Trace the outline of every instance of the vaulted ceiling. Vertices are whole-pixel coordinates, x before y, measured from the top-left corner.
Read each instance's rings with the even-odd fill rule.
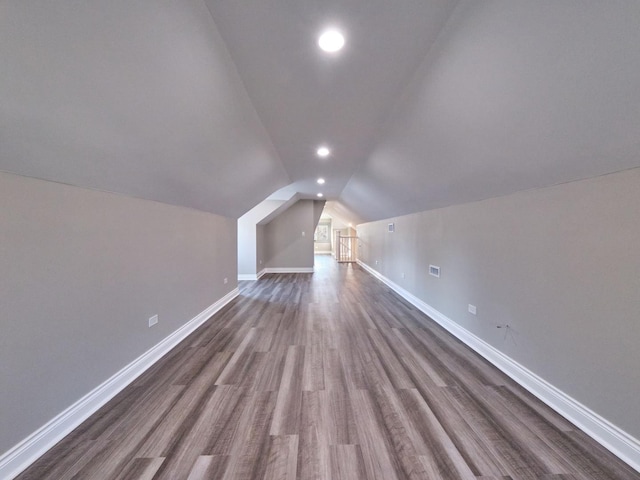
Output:
[[[371,220],[467,202],[640,166],[640,1],[354,0],[151,0],[35,1],[11,0],[0,3],[0,170],[238,217],[281,187],[297,193],[302,198],[315,198],[319,191],[355,219]],[[329,55],[316,48],[319,32],[329,24],[343,30],[347,45],[337,54]],[[333,154],[322,160],[314,154],[318,144],[329,144]]]

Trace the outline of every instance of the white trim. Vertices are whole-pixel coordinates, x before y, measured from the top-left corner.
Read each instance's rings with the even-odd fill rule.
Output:
[[[266,273],[266,269],[262,269],[261,271],[256,274],[238,274],[238,281],[255,281],[259,279]]]
[[[366,271],[389,287],[410,303],[427,315],[526,389],[546,404],[576,425],[595,440],[640,473],[640,441],[624,431],[565,393],[483,340],[459,325],[440,312],[390,280],[360,260],[356,260],[358,264]]]
[[[258,279],[258,276],[255,274],[238,274],[238,281],[254,281]]]
[[[433,276],[437,278],[440,278],[440,267],[438,266],[433,265],[429,265],[429,275]]]
[[[274,268],[265,268],[264,271],[266,273],[280,273],[282,274],[287,273],[314,273],[314,267],[282,267],[284,268],[277,267]]]
[[[12,479],[27,468],[31,464],[138,377],[212,316],[240,294],[237,287],[149,350],[58,415],[43,426],[6,452],[0,458],[0,479]]]

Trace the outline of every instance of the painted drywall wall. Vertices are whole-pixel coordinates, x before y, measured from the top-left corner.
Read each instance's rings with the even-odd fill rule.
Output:
[[[242,217],[237,222],[237,228],[238,238],[237,247],[238,275],[256,275],[257,250],[256,243],[256,222],[248,221]]]
[[[323,212],[326,202],[325,200],[317,200],[313,202],[314,228],[316,227],[319,222]]]
[[[267,268],[312,268],[314,264],[313,234],[315,229],[315,200],[300,200],[270,222],[264,226],[264,246]]]
[[[640,168],[628,171],[478,202],[435,210],[359,225],[359,258],[372,268],[634,437],[640,439],[640,416],[638,412],[638,393],[640,389],[640,323],[638,319],[640,308]],[[427,274],[430,263],[441,267],[441,278]],[[468,303],[477,306],[477,316],[468,313]],[[496,325],[510,324],[508,335]],[[392,221],[396,232],[389,233],[386,226]]]
[[[287,209],[298,200],[298,196],[294,191],[288,198],[274,199],[269,198],[259,203],[238,219],[238,272],[239,278],[250,279],[255,279],[262,268],[257,253],[259,248],[262,249],[263,245],[257,246],[257,227],[267,223]]]
[[[244,275],[255,276],[258,271],[256,268],[258,260],[257,259],[256,231],[257,223],[276,211],[286,203],[284,200],[264,200],[243,215],[238,220],[238,275],[242,276]]]
[[[0,454],[15,445],[236,287],[236,220],[200,211],[8,174],[0,173],[0,327]],[[149,329],[148,317],[159,314],[159,323]]]
[[[256,271],[258,275],[265,267],[265,225],[256,225]]]

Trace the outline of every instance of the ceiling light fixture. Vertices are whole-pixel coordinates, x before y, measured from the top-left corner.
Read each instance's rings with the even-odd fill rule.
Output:
[[[326,146],[322,146],[318,148],[316,153],[317,153],[318,156],[324,158],[330,155],[330,151]]]
[[[317,197],[321,197],[319,198],[323,197],[323,194],[321,193],[319,193],[318,192]]]
[[[321,178],[318,178],[317,183],[321,185],[325,183],[325,179]]]
[[[329,53],[333,53],[338,51],[342,49],[345,43],[345,39],[343,35],[337,30],[333,29],[328,29],[322,33],[318,39],[318,44],[320,48],[324,51]]]

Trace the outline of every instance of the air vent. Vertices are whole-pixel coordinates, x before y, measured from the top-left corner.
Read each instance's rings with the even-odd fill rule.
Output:
[[[389,223],[388,226],[388,232],[392,233],[395,232],[395,227],[394,223]]]
[[[440,268],[439,266],[429,265],[429,274],[431,275],[439,278],[440,276]]]

